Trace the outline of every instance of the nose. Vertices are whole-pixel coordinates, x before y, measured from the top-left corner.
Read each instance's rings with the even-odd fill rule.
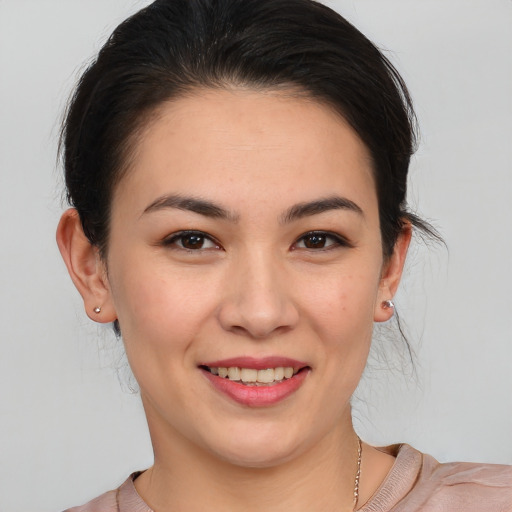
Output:
[[[260,253],[240,258],[238,262],[230,266],[228,278],[225,284],[223,298],[218,310],[218,318],[220,323],[225,330],[257,339],[262,339],[291,330],[297,325],[299,318],[299,312],[292,298],[290,282],[286,278],[286,274],[271,256]]]

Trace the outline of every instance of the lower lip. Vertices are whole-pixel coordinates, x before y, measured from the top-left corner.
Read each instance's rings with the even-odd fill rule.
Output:
[[[270,406],[278,403],[297,391],[304,381],[310,369],[304,369],[293,376],[293,377],[271,385],[255,386],[248,386],[236,381],[234,381],[214,375],[207,370],[201,369],[202,372],[215,388],[235,401],[241,404],[251,407],[261,407]]]

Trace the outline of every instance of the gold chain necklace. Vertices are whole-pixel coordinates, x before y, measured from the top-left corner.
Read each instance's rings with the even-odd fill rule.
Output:
[[[362,448],[362,444],[361,439],[357,435],[358,443],[358,450],[357,469],[355,477],[353,497],[353,512],[356,512],[359,496],[359,487],[361,472]]]

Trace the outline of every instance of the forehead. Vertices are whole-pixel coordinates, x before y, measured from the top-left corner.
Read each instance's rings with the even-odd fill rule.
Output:
[[[326,196],[336,192],[363,204],[376,202],[371,160],[367,148],[347,122],[331,108],[307,97],[280,92],[263,92],[237,89],[233,90],[202,90],[160,106],[139,137],[128,172],[115,192],[114,203],[123,202],[128,194],[132,206],[138,210],[163,194],[192,194],[212,198],[221,202],[243,201],[247,204],[258,202],[308,201],[313,196]]]

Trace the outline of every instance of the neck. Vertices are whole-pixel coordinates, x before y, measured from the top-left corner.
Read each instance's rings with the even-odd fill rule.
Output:
[[[297,512],[316,510],[339,512],[352,511],[354,484],[357,467],[357,437],[353,429],[349,414],[335,429],[307,450],[285,461],[265,467],[247,467],[222,460],[175,432],[162,431],[148,414],[148,420],[155,453],[155,465],[138,478],[135,483],[138,492],[155,512],[171,510],[204,511],[214,503],[217,510],[243,510],[247,512],[271,509],[276,512],[293,510]]]

